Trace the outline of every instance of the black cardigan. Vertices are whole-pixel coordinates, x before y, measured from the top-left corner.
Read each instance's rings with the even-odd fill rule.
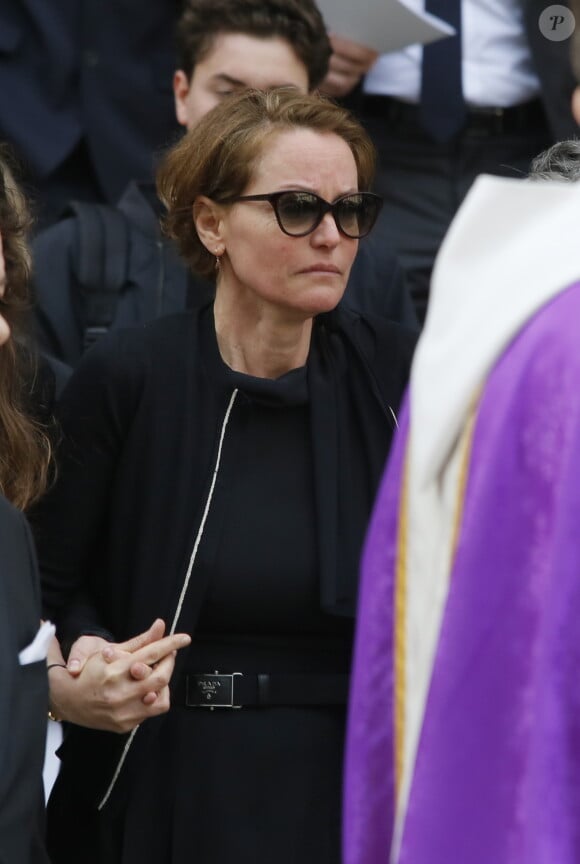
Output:
[[[223,421],[232,395],[231,374],[217,374],[208,356],[217,350],[211,305],[200,310],[161,319],[144,327],[108,334],[83,360],[64,393],[59,408],[63,436],[59,452],[59,480],[32,516],[42,574],[45,614],[58,623],[61,637],[70,642],[83,632],[102,633],[120,641],[147,628],[156,616],[172,621],[213,476]],[[339,309],[316,319],[307,365],[320,559],[321,608],[333,614],[354,615],[359,559],[366,526],[395,425],[394,416],[406,384],[415,337],[397,325],[378,318],[371,324],[353,312]],[[205,586],[193,574],[178,629],[193,633]],[[108,760],[99,758],[98,772]],[[105,739],[107,733],[88,733]]]

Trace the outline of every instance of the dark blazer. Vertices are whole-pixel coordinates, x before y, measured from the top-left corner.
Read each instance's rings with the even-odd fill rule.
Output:
[[[579,129],[571,113],[571,97],[575,84],[570,54],[570,40],[557,42],[548,40],[540,30],[538,22],[541,14],[550,4],[547,0],[520,0],[525,33],[532,55],[534,69],[540,80],[541,90],[540,96],[545,108],[551,133],[555,141],[578,136]],[[344,101],[345,105],[358,114],[363,113],[362,102],[362,81]],[[562,0],[561,5],[570,6],[569,0]],[[577,20],[577,28],[580,24]]]
[[[0,496],[0,686],[1,690],[0,707],[0,861],[4,864],[43,864],[48,861],[41,839],[41,819],[43,802],[42,781],[48,695],[46,660],[25,665],[19,665],[18,653],[32,642],[40,626],[40,599],[35,555],[29,530],[24,518]]]
[[[547,39],[540,30],[538,23],[540,15],[549,4],[546,0],[521,0],[527,38],[533,57],[535,70],[540,79],[542,89],[541,94],[551,130],[555,141],[578,136],[579,128],[571,114],[571,97],[575,84],[570,55],[570,40],[557,42]],[[561,5],[570,6],[568,0],[563,0]]]
[[[12,142],[38,178],[46,178],[60,165],[82,137],[86,138],[96,174],[108,200],[115,203],[131,178],[150,175],[154,151],[168,142],[177,131],[170,81],[174,68],[173,30],[180,3],[175,0],[119,0],[104,3],[100,0],[3,0],[0,4],[0,137]]]

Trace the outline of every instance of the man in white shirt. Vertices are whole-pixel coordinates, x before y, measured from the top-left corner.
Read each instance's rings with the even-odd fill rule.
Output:
[[[423,122],[422,80],[423,47],[416,45],[379,58],[370,50],[341,38],[334,38],[330,72],[323,88],[334,96],[349,96],[350,105],[361,117],[378,147],[380,162],[376,188],[386,198],[384,224],[388,224],[421,319],[425,314],[433,260],[453,215],[477,175],[483,172],[514,177],[526,176],[531,158],[559,138],[571,138],[579,130],[569,107],[573,86],[568,41],[552,41],[543,34],[538,24],[540,14],[548,4],[542,0],[462,0],[459,5],[461,58],[460,73],[465,115],[456,132],[442,140],[434,137]],[[407,0],[411,8],[432,10],[432,0]],[[366,71],[361,87],[356,86]]]

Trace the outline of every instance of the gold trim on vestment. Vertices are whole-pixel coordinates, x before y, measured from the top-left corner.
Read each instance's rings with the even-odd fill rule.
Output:
[[[398,524],[395,575],[394,656],[394,737],[395,793],[398,802],[403,777],[407,683],[406,678],[406,658],[407,652],[406,635],[408,564],[409,486],[409,441],[408,439],[403,471]],[[479,392],[473,400],[458,445],[461,451],[451,540],[450,575],[452,570],[458,543],[462,521],[479,397]]]

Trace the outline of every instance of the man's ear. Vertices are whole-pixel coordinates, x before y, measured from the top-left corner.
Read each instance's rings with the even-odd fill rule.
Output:
[[[223,210],[222,206],[206,196],[198,196],[193,205],[193,219],[199,238],[208,251],[213,255],[222,255],[224,247],[224,239]]]
[[[174,99],[176,118],[179,124],[183,126],[187,126],[188,116],[188,111],[186,101],[189,94],[190,86],[190,81],[183,70],[179,69],[175,71],[173,78],[173,85]]]

